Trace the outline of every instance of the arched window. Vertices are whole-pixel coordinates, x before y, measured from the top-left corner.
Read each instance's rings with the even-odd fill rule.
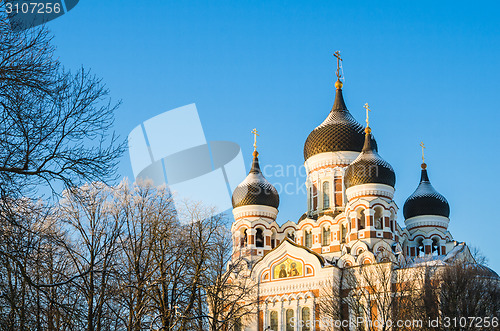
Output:
[[[290,230],[287,234],[287,236],[291,241],[295,242],[295,234],[293,230],[291,232]]]
[[[336,174],[334,178],[334,194],[335,206],[339,207],[343,206],[343,191],[342,178],[340,174]]]
[[[383,230],[383,213],[382,208],[376,206],[375,211],[374,219],[375,223],[375,229],[381,230],[382,228]]]
[[[264,237],[262,228],[257,228],[256,233],[256,247],[264,247]]]
[[[302,308],[302,321],[301,325],[303,325],[301,330],[304,331],[311,331],[311,324],[310,313],[310,309],[309,307],[306,307]]]
[[[276,232],[273,228],[271,238],[271,249],[274,249],[276,245]]]
[[[419,238],[417,242],[417,247],[416,256],[424,256],[425,254],[425,248],[423,244],[423,239],[421,238]]]
[[[313,188],[311,183],[311,186],[309,190],[309,210],[312,211],[313,209]]]
[[[293,321],[294,313],[293,309],[287,309],[286,312],[286,331],[294,331],[294,327],[296,324],[296,320],[294,324]]]
[[[330,208],[330,184],[328,181],[324,181],[326,182],[323,182],[323,208],[326,209]]]
[[[437,256],[440,255],[440,239],[437,237],[433,237],[432,240],[432,249],[431,247],[432,254],[433,256]]]
[[[312,210],[316,210],[318,207],[318,188],[316,184],[314,183],[313,182],[312,191]]]
[[[395,222],[396,216],[394,210],[391,210],[390,223],[390,227],[392,232],[396,231],[395,230]]]
[[[240,245],[241,247],[245,247],[247,244],[247,229],[244,229],[244,230],[240,239],[241,241],[240,240]]]
[[[278,312],[276,311],[271,311],[270,316],[270,326],[271,330],[275,330],[278,331]]]
[[[322,244],[323,246],[327,246],[330,245],[330,234],[331,236],[330,228],[326,226],[324,226],[322,232]]]
[[[309,231],[305,230],[305,235],[304,233],[305,241],[305,246],[309,248],[311,248],[312,244],[312,234],[311,230]]]
[[[341,243],[346,243],[347,229],[345,224],[342,224],[341,227],[341,235],[340,233],[341,237]]]
[[[366,219],[364,210],[360,210],[359,212],[358,210],[358,230],[360,230],[365,229],[365,223]]]

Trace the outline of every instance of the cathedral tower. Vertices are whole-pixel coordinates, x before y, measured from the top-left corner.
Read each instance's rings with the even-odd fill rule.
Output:
[[[430,182],[427,170],[427,165],[424,161],[421,166],[421,177],[420,182],[416,190],[409,196],[404,205],[403,210],[406,227],[409,233],[409,241],[407,245],[407,254],[411,256],[428,255],[428,254],[443,255],[447,253],[446,244],[453,240],[448,230],[450,207],[445,197],[436,191]]]
[[[344,195],[344,169],[355,160],[363,148],[364,138],[363,127],[349,112],[344,101],[342,91],[343,83],[338,79],[335,84],[336,88],[336,94],[334,104],[327,118],[309,134],[304,146],[305,167],[307,174],[306,184],[308,191],[308,215],[314,217],[323,211],[339,212],[343,210],[346,202]],[[376,142],[372,139],[372,145],[376,150]]]
[[[346,169],[345,178],[346,195],[348,200],[345,212],[349,222],[349,230],[347,240],[351,249],[351,254],[356,256],[360,255],[355,246],[357,241],[363,242],[376,255],[381,252],[374,251],[375,244],[382,240],[391,244],[398,241],[398,235],[396,219],[397,207],[393,200],[396,180],[393,167],[379,155],[374,145],[368,116],[369,109],[366,103],[367,117],[367,126],[365,130],[365,139],[362,151],[359,155]],[[368,259],[367,263],[374,263]]]
[[[233,193],[232,199],[233,213],[235,221],[232,226],[233,242],[234,246],[233,253],[234,257],[242,256],[251,260],[264,256],[276,244],[271,240],[276,240],[273,236],[271,229],[271,225],[275,224],[279,205],[279,196],[277,191],[273,185],[264,177],[260,169],[256,141],[257,132],[254,128],[253,132],[255,136],[252,166],[250,171],[244,181],[237,186]]]

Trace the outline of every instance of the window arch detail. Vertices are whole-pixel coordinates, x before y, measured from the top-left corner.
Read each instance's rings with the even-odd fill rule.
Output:
[[[272,330],[278,330],[278,312],[276,311],[271,311],[270,316],[270,326]]]
[[[263,246],[264,248],[264,238],[263,229],[261,228],[257,228],[256,231],[256,241],[255,239],[256,247],[262,248]]]
[[[304,307],[303,309],[302,307],[301,318],[303,323],[300,324],[303,325],[301,330],[304,331],[311,331],[311,317],[310,308],[308,307]]]
[[[322,229],[322,246],[326,246],[330,245],[330,239],[331,234],[330,227],[328,226],[324,226]]]
[[[327,209],[330,208],[330,182],[326,181],[324,182],[323,183],[323,209]]]
[[[312,246],[312,230],[305,230],[304,233],[304,242],[306,247],[311,248]]]
[[[286,331],[294,331],[294,327],[296,323],[293,323],[294,312],[293,309],[287,309],[286,312]]]

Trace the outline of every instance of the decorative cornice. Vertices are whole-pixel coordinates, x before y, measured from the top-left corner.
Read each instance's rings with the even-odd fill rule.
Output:
[[[416,228],[427,227],[440,227],[446,229],[448,228],[449,218],[443,216],[429,215],[424,215],[422,216],[418,216],[410,218],[405,221],[406,228],[409,230]]]
[[[257,205],[250,205],[238,207],[233,209],[233,213],[235,220],[238,220],[245,217],[265,217],[274,220],[276,219],[278,212],[277,208],[267,206]]]
[[[357,152],[325,152],[313,156],[306,160],[304,164],[307,172],[308,173],[324,167],[346,166],[350,164],[358,157],[359,153]]]
[[[393,200],[395,190],[391,186],[383,184],[361,184],[363,185],[358,185],[351,187],[346,190],[346,194],[349,201],[356,198],[363,196],[372,196],[385,197]]]

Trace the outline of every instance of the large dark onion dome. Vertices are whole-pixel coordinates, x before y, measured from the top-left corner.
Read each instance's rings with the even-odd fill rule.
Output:
[[[258,158],[258,151],[253,151],[253,160],[252,167],[248,175],[243,182],[238,185],[234,191],[232,197],[232,202],[233,208],[249,205],[263,205],[278,208],[279,204],[279,196],[277,191],[273,185],[267,181],[267,180],[263,175],[260,169]]]
[[[373,140],[370,127],[367,127],[363,149],[358,157],[347,167],[344,180],[346,189],[357,185],[368,184],[384,184],[394,188],[396,179],[394,170],[390,164],[381,158],[373,144]]]
[[[336,93],[334,104],[331,111],[325,120],[309,134],[304,146],[304,156],[305,160],[314,155],[326,152],[347,151],[359,152],[362,150],[364,141],[364,133],[363,126],[357,122],[355,118],[351,115],[346,106],[343,98],[342,89],[343,83],[339,80],[335,83]],[[372,145],[377,151],[377,146],[373,137]]]
[[[450,208],[446,198],[435,190],[429,180],[427,172],[427,166],[424,162],[422,165],[421,178],[420,182],[416,190],[409,196],[404,205],[403,212],[405,219],[407,219],[418,216],[427,215],[432,215],[443,216],[448,218],[450,213]]]

